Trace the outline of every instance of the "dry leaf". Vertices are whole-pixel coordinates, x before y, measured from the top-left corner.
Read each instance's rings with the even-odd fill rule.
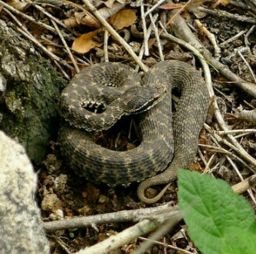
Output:
[[[29,3],[23,2],[25,1],[15,0],[8,0],[7,3],[16,9],[21,11],[26,9],[28,7]]]
[[[186,9],[195,8],[199,6],[204,4],[206,2],[210,0],[191,0],[189,1],[188,2],[184,4],[174,3],[167,3],[160,6],[161,9],[169,10],[178,9]],[[226,0],[222,0],[224,1]]]
[[[219,5],[221,5],[225,6],[230,3],[230,0],[216,0],[212,7],[215,8]]]
[[[99,29],[88,33],[86,33],[75,39],[72,45],[72,49],[77,52],[83,54],[88,52],[92,49],[96,47],[99,47],[103,44],[95,40],[96,37],[101,30]]]
[[[98,10],[98,11],[103,18],[106,19],[107,19],[113,15],[114,15],[124,8],[125,4],[115,3],[111,8],[105,7],[102,8]]]
[[[86,12],[75,12],[73,16],[64,20],[64,24],[68,27],[75,27],[81,24],[86,25],[89,27],[94,28],[99,28],[100,26],[100,24],[90,13]]]
[[[120,30],[126,27],[128,27],[134,24],[137,18],[135,11],[136,10],[128,9],[123,9],[116,14],[110,18],[110,22],[114,27],[115,29]]]
[[[181,8],[185,5],[184,4],[172,3],[167,3],[162,5],[158,8],[160,8],[166,10],[171,10]]]
[[[28,26],[29,30],[33,35],[33,36],[39,40],[40,40],[40,39],[42,35],[45,31],[45,27],[44,29],[43,27],[38,25],[38,24],[30,22],[27,26]]]
[[[113,4],[114,4],[115,0],[109,0],[105,2],[104,1],[105,6],[109,8],[112,8]]]
[[[117,2],[121,4],[125,4],[128,3],[124,0],[106,0],[108,1],[103,1],[105,2],[101,1],[105,4],[106,7],[111,8],[112,8],[114,3]]]
[[[84,12],[75,12],[74,15],[64,20],[63,19],[64,24],[68,27],[75,27],[82,24],[92,28],[99,28],[101,25],[97,19],[90,13],[86,11],[82,11]],[[116,4],[113,4],[112,8],[104,7],[98,10],[99,14],[105,19],[107,19],[118,12],[122,9],[124,8],[125,4],[118,3],[114,3]]]
[[[188,168],[193,171],[202,172],[203,170],[200,164],[198,163],[191,163]]]
[[[199,11],[197,7],[201,6],[206,3],[209,2],[213,1],[211,0],[192,0],[190,1],[186,4],[185,9],[193,13],[198,19],[202,18],[206,16],[206,13],[201,11]]]
[[[75,27],[81,24],[84,25],[88,26],[92,28],[98,28],[102,25],[88,12],[83,12],[85,11],[81,12],[75,12],[73,16],[64,20],[64,24],[68,27]],[[119,11],[124,7],[124,4],[116,3],[115,3],[112,8],[110,8],[104,7],[98,10],[98,11],[103,18],[106,19],[117,13]]]

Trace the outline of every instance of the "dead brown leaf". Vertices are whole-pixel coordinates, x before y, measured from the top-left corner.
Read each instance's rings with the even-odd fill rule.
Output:
[[[218,6],[219,5],[225,6],[230,3],[230,0],[216,0],[212,7],[214,8]]]
[[[189,9],[193,9],[197,7],[201,6],[206,3],[209,2],[213,1],[211,0],[192,0],[188,1],[185,5],[185,8],[191,10]]]
[[[114,4],[115,0],[108,0],[104,2],[102,1],[106,7],[111,8],[112,8],[113,4]]]
[[[167,3],[160,6],[161,9],[169,10],[178,9],[186,9],[195,8],[209,1],[210,0],[190,0],[184,4],[176,3]],[[228,0],[221,0],[224,1],[230,1]]]
[[[183,13],[183,17],[185,15],[190,18],[190,16],[188,12],[188,10],[192,11],[197,9],[197,7],[211,0],[189,0],[184,4],[180,4],[182,5],[178,8],[179,10],[168,20],[167,25],[168,25],[172,24],[177,14]],[[175,9],[177,9],[176,7]]]
[[[63,21],[66,26],[69,27],[75,27],[82,24],[88,26],[92,28],[98,28],[102,25],[100,23],[90,12],[86,11],[81,11],[83,12],[75,12],[72,16],[68,18]],[[105,7],[102,8],[98,10],[98,11],[103,18],[106,19],[107,19],[113,15],[114,15],[120,11],[124,6],[124,4],[118,3],[114,3],[112,7],[111,8]]]
[[[117,2],[121,4],[125,4],[127,2],[124,0],[108,0],[106,1],[102,1],[106,7],[111,8],[112,8],[115,2]]]
[[[171,3],[167,3],[162,5],[158,8],[160,8],[166,10],[170,10],[182,8],[184,5],[185,4]]]
[[[68,27],[75,27],[81,24],[93,28],[99,28],[100,26],[100,24],[90,13],[86,12],[75,12],[73,16],[64,20],[64,24]]]
[[[129,9],[123,9],[111,17],[110,18],[109,22],[112,24],[115,29],[120,30],[126,27],[128,27],[134,24],[137,18],[135,10]]]
[[[125,5],[123,4],[118,3],[114,3],[112,7],[111,8],[105,7],[102,8],[98,10],[99,14],[105,19],[107,19],[112,16],[116,14],[121,10],[123,9]]]
[[[203,169],[199,163],[191,163],[188,168],[193,171],[202,172],[203,172]]]
[[[100,47],[102,44],[102,43],[95,40],[96,37],[101,30],[102,29],[99,29],[88,33],[86,33],[75,39],[72,45],[72,49],[77,52],[83,54],[88,52],[92,49],[96,47]]]
[[[6,2],[10,5],[16,9],[21,11],[25,9],[28,5],[29,4],[23,1],[17,0],[7,0]]]

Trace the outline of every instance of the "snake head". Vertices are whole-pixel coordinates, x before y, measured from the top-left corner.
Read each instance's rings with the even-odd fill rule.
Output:
[[[154,106],[161,100],[162,100],[168,90],[165,88],[158,89],[151,87],[133,87],[129,89],[128,89],[122,97],[122,107],[125,112],[126,115],[132,114],[136,114],[144,112],[148,110]]]

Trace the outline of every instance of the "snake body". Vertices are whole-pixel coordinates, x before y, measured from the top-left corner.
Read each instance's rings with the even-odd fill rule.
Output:
[[[209,101],[208,92],[203,79],[198,71],[188,64],[173,60],[158,63],[140,80],[139,76],[125,65],[117,63],[96,64],[83,70],[75,76],[63,91],[61,97],[61,109],[62,115],[68,124],[61,128],[60,135],[61,151],[68,164],[75,172],[91,181],[102,182],[112,186],[119,185],[127,185],[132,182],[142,182],[138,190],[138,195],[141,200],[150,203],[144,192],[147,187],[161,183],[166,183],[175,176],[176,168],[185,167],[193,160],[197,150],[198,136],[205,120]],[[141,135],[141,144],[134,149],[126,151],[114,151],[103,147],[95,143],[91,131],[107,129],[114,125],[116,121],[126,114],[142,112],[138,116],[139,120],[138,124]],[[171,101],[172,91],[174,87],[178,88],[181,94],[174,116],[172,118],[172,105]],[[90,107],[102,111],[98,113],[90,111]]]

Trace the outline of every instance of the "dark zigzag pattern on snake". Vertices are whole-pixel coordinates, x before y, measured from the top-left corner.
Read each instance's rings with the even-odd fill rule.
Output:
[[[205,83],[199,72],[187,63],[173,60],[157,63],[140,82],[140,77],[127,66],[119,63],[108,63],[98,64],[85,68],[71,80],[67,87],[63,90],[61,98],[61,114],[69,125],[62,127],[59,136],[59,140],[61,144],[61,151],[69,166],[78,174],[96,183],[102,182],[112,186],[119,185],[127,185],[132,182],[140,182],[147,178],[154,176],[163,171],[161,180],[167,182],[166,176],[173,177],[178,168],[186,167],[194,158],[197,150],[198,136],[206,117],[209,98]],[[140,120],[138,124],[141,134],[141,142],[139,146],[131,150],[125,151],[115,151],[107,149],[95,143],[90,131],[110,128],[124,114],[123,109],[128,106],[124,90],[130,87],[140,88],[141,86],[147,89],[143,92],[166,87],[166,92],[164,98],[149,110],[139,115]],[[95,102],[108,104],[104,113],[98,114],[86,111],[83,106],[85,102]],[[173,87],[177,87],[181,93],[174,116],[172,118],[172,106],[171,99]]]

